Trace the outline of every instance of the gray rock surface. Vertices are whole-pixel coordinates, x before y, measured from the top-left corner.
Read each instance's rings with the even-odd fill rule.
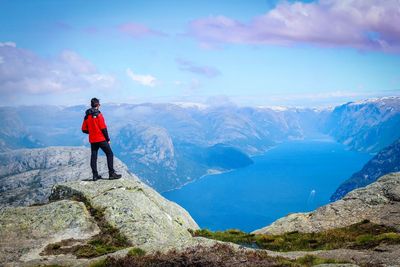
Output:
[[[323,258],[330,259],[334,259],[345,262],[347,262],[350,264],[328,264],[316,265],[319,266],[347,266],[351,267],[356,266],[385,266],[396,267],[400,266],[400,245],[382,245],[372,250],[365,250],[343,249],[324,250],[312,251],[298,251],[284,252],[268,251],[269,256],[279,256],[291,259],[294,259],[302,257],[306,255],[312,255]]]
[[[123,174],[123,178],[116,180],[80,181],[89,175],[87,162],[80,162],[88,157],[86,148],[54,148],[17,151],[11,156],[3,157],[5,165],[10,166],[10,169],[2,169],[2,175],[17,181],[16,177],[20,177],[21,186],[29,192],[29,186],[25,186],[24,179],[34,179],[30,176],[40,177],[41,185],[36,188],[38,192],[49,189],[56,182],[74,180],[54,185],[51,192],[40,195],[42,201],[48,194],[51,202],[39,206],[21,207],[4,206],[0,211],[0,267],[7,262],[7,266],[33,266],[44,263],[63,263],[74,266],[80,265],[84,266],[89,260],[77,259],[72,255],[58,255],[42,256],[38,255],[46,245],[70,238],[79,239],[86,239],[98,233],[99,229],[95,219],[91,217],[85,205],[89,203],[94,208],[103,211],[105,220],[126,236],[133,246],[140,247],[148,251],[162,251],[174,248],[178,249],[199,244],[210,244],[214,241],[198,238],[193,238],[187,229],[198,229],[198,225],[185,210],[175,203],[167,200],[154,190],[142,182],[135,176],[126,171],[126,167],[118,161],[118,170]],[[19,201],[12,204],[27,204],[23,198],[32,196],[27,193],[19,196]],[[106,170],[106,164],[102,160],[102,169]],[[6,176],[10,173],[20,173],[12,176]]]
[[[99,228],[86,209],[85,204],[75,201],[63,200],[44,205],[31,207],[8,207],[0,211],[0,266],[6,262],[27,261],[40,257],[39,254],[48,244],[71,238],[78,239],[83,239],[91,237],[99,232]]]
[[[366,219],[378,224],[382,224],[395,227],[400,231],[400,173],[391,173],[380,178],[375,182],[366,187],[357,189],[350,192],[342,199],[327,205],[323,206],[312,212],[291,214],[276,221],[267,227],[255,231],[252,233],[262,233],[277,234],[294,231],[305,232],[316,232],[328,229],[343,227],[359,222]]]
[[[198,229],[198,226],[188,213],[176,203],[169,201],[164,198],[155,191],[140,181],[132,179],[118,179],[120,180],[88,182],[82,181],[56,185],[53,189],[50,199],[55,200],[75,198],[85,198],[95,209],[104,210],[105,218],[109,223],[115,227],[131,241],[134,246],[140,247],[146,250],[158,250],[168,248],[177,248],[189,245],[193,239],[188,229]]]
[[[25,206],[40,203],[45,203],[50,195],[51,189],[54,184],[62,182],[91,179],[92,175],[90,167],[90,149],[83,147],[46,147],[48,148],[26,149],[15,150],[10,152],[0,153],[0,208],[6,206]],[[118,159],[114,157],[114,168],[120,173],[126,177],[137,179],[136,177],[129,174],[126,166]],[[98,164],[99,173],[105,177],[108,177],[108,172],[105,157],[99,155]]]

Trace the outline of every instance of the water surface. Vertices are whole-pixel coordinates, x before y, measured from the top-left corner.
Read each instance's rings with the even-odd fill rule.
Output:
[[[335,142],[322,140],[324,141],[294,141],[281,144],[262,155],[253,158],[254,164],[244,168],[220,174],[208,175],[179,189],[167,192],[163,194],[166,198],[175,202],[184,207],[192,216],[201,228],[207,228],[213,230],[223,230],[231,228],[236,228],[245,231],[251,231],[266,226],[277,219],[290,213],[297,212],[310,211],[329,202],[329,198],[339,185],[357,171],[371,158],[369,154],[346,150],[345,146]]]

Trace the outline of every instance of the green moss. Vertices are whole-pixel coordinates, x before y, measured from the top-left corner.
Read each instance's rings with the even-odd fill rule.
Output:
[[[298,258],[292,262],[297,263],[303,266],[312,266],[320,264],[344,263],[343,261],[339,261],[334,259],[328,259],[317,257],[313,255],[305,255],[305,256]]]
[[[230,242],[239,244],[246,245],[254,244],[256,241],[253,234],[249,234],[236,229],[231,229],[224,231],[219,231],[213,232],[207,229],[200,229],[202,230],[191,231],[193,236],[200,236],[212,239],[214,239],[226,242]]]
[[[376,239],[380,241],[385,241],[392,244],[399,244],[400,242],[400,233],[390,232],[388,233],[384,233],[377,236]]]
[[[107,265],[107,260],[105,259],[103,259],[98,261],[92,262],[92,263],[87,266],[89,267],[106,267]]]
[[[398,233],[391,232],[387,233],[383,233],[375,236],[370,234],[361,235],[357,237],[353,246],[354,248],[358,248],[358,249],[362,248],[366,249],[375,247],[382,243],[389,244],[400,244],[400,234]]]
[[[146,253],[147,252],[140,248],[131,248],[133,249],[129,250],[128,255],[131,256],[144,256]]]
[[[341,248],[372,248],[377,246],[382,243],[400,244],[400,234],[395,232],[395,228],[374,224],[368,221],[363,221],[346,227],[328,230],[316,233],[301,233],[296,231],[282,234],[281,235],[253,234],[246,233],[238,230],[232,229],[224,231],[219,231],[213,232],[206,229],[200,230],[192,231],[192,235],[196,236],[200,236],[212,239],[239,244],[246,246],[255,247],[278,251],[291,251],[302,250],[309,251],[322,249],[327,250]]]
[[[364,234],[366,235],[361,235],[359,236],[355,239],[355,243],[358,245],[365,245],[369,244],[373,242],[375,242],[375,237],[373,235],[369,234]]]

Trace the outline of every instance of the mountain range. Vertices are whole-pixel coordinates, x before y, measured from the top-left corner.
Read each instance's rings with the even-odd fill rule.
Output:
[[[106,119],[111,139],[111,144],[117,157],[127,164],[130,171],[136,174],[145,182],[160,192],[177,188],[208,173],[224,171],[252,164],[251,157],[263,153],[277,144],[294,139],[331,138],[346,145],[350,149],[376,153],[400,138],[399,126],[400,120],[400,97],[388,97],[348,103],[332,108],[327,109],[267,107],[240,107],[233,105],[208,106],[183,103],[104,104],[101,109]],[[0,151],[6,152],[14,149],[55,146],[88,146],[87,136],[81,133],[80,128],[86,106],[21,106],[19,107],[0,107]],[[223,161],[215,160],[216,153]]]

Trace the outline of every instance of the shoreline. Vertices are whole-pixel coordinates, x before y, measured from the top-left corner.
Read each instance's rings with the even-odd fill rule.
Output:
[[[195,182],[198,181],[206,176],[216,175],[226,173],[232,172],[233,171],[238,169],[221,170],[215,169],[209,169],[206,171],[213,171],[215,172],[206,173],[197,178],[194,179],[187,182],[176,188],[165,191],[159,194],[163,195],[162,194],[176,190],[182,189],[183,187],[187,185]]]
[[[309,139],[303,139],[287,140],[279,142],[276,142],[276,144],[266,149],[259,153],[248,155],[250,159],[254,160],[255,159],[263,156],[268,152],[272,150],[277,148],[279,146],[286,143],[297,142],[317,142],[338,143],[343,145],[343,144],[337,141],[332,138],[311,138]],[[207,172],[199,177],[184,183],[178,187],[165,191],[164,191],[159,194],[162,194],[176,190],[182,189],[183,187],[187,185],[195,182],[207,176],[216,175],[231,172],[242,168],[237,168],[235,169],[222,170],[218,169],[208,169]],[[255,163],[248,165],[249,166],[254,164]],[[244,167],[245,168],[248,166]]]

